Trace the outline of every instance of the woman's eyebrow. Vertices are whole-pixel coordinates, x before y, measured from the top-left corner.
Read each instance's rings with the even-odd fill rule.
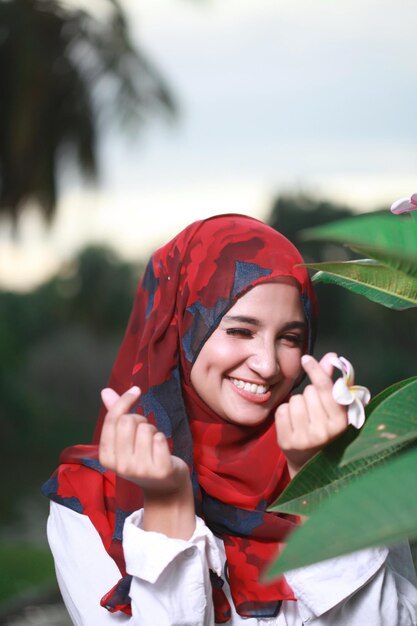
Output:
[[[223,321],[227,322],[231,322],[244,323],[260,327],[262,324],[259,319],[247,316],[241,315],[224,315]],[[284,331],[298,329],[305,331],[307,327],[307,323],[304,321],[295,320],[287,323],[283,325],[281,331],[286,332]]]
[[[307,323],[304,321],[292,321],[294,322],[289,322],[282,327],[282,331],[289,330],[300,329],[304,331],[307,329]]]
[[[225,315],[223,318],[224,321],[231,322],[245,323],[257,326],[261,326],[261,322],[256,318],[251,317],[242,315],[235,315],[237,316],[229,315]]]

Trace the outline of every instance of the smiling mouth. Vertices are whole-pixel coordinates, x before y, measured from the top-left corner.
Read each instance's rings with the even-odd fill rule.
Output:
[[[265,394],[269,391],[270,387],[269,385],[265,385],[253,383],[230,377],[229,379],[233,384],[234,386],[243,391],[257,395],[261,396]]]

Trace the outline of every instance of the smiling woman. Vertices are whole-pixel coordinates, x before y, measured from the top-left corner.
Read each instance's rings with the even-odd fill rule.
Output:
[[[62,593],[75,625],[110,625],[122,622],[134,626],[211,626],[215,623],[228,623],[232,626],[299,626],[307,622],[315,626],[362,626],[365,618],[370,624],[412,626],[417,616],[417,591],[409,580],[409,554],[403,550],[372,549],[295,572],[265,584],[261,576],[299,520],[267,510],[307,459],[348,428],[347,410],[332,398],[332,353],[317,361],[311,355],[314,339],[316,300],[310,280],[298,251],[286,238],[257,220],[239,215],[223,215],[192,224],[152,256],[138,291],[128,327],[107,388],[102,392],[103,408],[96,430],[95,445],[72,447],[63,451],[59,468],[43,490],[53,500],[48,531]],[[305,371],[312,382],[299,394],[293,389]]]
[[[191,371],[191,381],[199,396],[223,419],[245,425],[256,425],[262,423],[280,403],[286,399],[301,371],[301,356],[303,348],[306,324],[300,298],[300,293],[296,282],[286,282],[280,279],[276,282],[258,285],[240,298],[223,318],[219,326],[205,343]]]

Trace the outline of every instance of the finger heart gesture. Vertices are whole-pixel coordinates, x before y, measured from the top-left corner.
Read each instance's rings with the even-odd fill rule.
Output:
[[[332,358],[336,356],[332,353],[327,353],[319,362],[309,355],[303,355],[302,360],[302,365],[311,382],[301,394],[293,395],[288,402],[283,404],[278,407],[275,413],[278,443],[287,459],[290,476],[293,477],[306,462],[328,443],[340,435],[348,428],[347,408],[337,403],[332,394],[333,386],[332,375],[333,371]]]
[[[99,446],[99,457],[100,463],[120,476],[132,481],[142,488],[146,497],[151,497],[156,494],[162,495],[174,493],[182,487],[184,482],[188,477],[188,468],[184,461],[171,455],[166,437],[154,425],[149,423],[144,416],[129,412],[140,395],[139,387],[133,387],[120,396],[113,390],[109,388],[102,390],[102,400],[108,411],[103,426]]]

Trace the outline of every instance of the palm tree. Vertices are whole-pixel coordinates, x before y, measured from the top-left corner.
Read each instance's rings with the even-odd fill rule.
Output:
[[[94,178],[97,172],[97,139],[100,121],[108,113],[122,121],[130,120],[136,125],[144,123],[149,115],[156,112],[173,115],[176,109],[171,93],[161,76],[143,52],[133,47],[129,37],[126,21],[118,0],[103,0],[107,6],[107,17],[101,19],[79,8],[71,8],[56,0],[0,0],[0,214],[9,215],[16,228],[19,216],[28,202],[35,203],[48,222],[53,217],[57,198],[57,179],[60,166],[72,159],[84,174]]]

